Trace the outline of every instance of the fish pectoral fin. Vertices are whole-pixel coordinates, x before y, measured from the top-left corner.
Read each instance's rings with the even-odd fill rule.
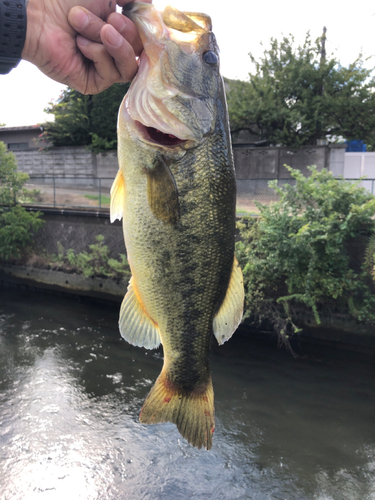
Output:
[[[174,423],[183,437],[194,446],[200,448],[205,447],[208,451],[212,446],[212,436],[215,428],[214,405],[214,396],[211,376],[205,385],[198,390],[187,393],[179,391],[170,380],[166,379],[164,369],[159,376],[147,397],[142,408],[139,419],[141,423],[148,424],[152,424],[166,422]]]
[[[163,158],[159,155],[156,159],[152,168],[147,169],[147,193],[149,206],[155,217],[167,223],[176,223],[180,217],[180,210],[177,187],[175,180],[167,164]]]
[[[121,220],[123,216],[123,212],[125,191],[125,185],[122,172],[119,170],[112,185],[110,192],[111,199],[110,200],[110,219],[111,223],[117,219]]]
[[[234,259],[231,276],[225,297],[220,307],[213,320],[213,331],[217,340],[220,345],[229,339],[237,328],[241,321],[243,314],[244,294],[243,277],[242,272],[236,257]]]
[[[133,345],[150,349],[155,349],[160,345],[161,341],[158,327],[154,321],[149,316],[139,298],[132,277],[129,282],[128,290],[123,300],[120,311],[119,328],[121,335],[126,341]]]

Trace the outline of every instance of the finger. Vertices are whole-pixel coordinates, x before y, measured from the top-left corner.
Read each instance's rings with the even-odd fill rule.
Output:
[[[84,56],[93,62],[88,71],[87,78],[87,86],[84,93],[89,94],[94,94],[102,91],[110,87],[113,83],[117,83],[123,81],[120,73],[117,68],[113,59],[104,46],[100,43],[96,43],[84,38],[80,34],[77,38],[77,45]]]
[[[100,31],[104,24],[104,21],[86,9],[85,8],[76,6],[72,8],[69,12],[68,16],[68,20],[73,29],[89,40],[96,42],[100,42]]]
[[[137,3],[137,0],[117,0],[117,4],[122,7],[134,1],[134,3]],[[152,3],[152,0],[138,0],[141,1],[144,3]]]
[[[139,56],[143,49],[143,45],[137,30],[134,24],[130,19],[119,13],[113,13],[108,17],[107,22],[113,26],[116,30],[119,33],[128,41],[133,48],[135,55]]]
[[[101,29],[101,38],[103,45],[112,57],[115,65],[121,77],[120,81],[127,82],[132,80],[138,69],[138,64],[135,58],[135,53],[131,45],[112,25],[108,24]]]

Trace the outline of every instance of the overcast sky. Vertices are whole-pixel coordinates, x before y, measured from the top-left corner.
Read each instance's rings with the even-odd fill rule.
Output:
[[[221,54],[221,72],[225,77],[245,79],[251,69],[248,53],[252,52],[256,57],[262,54],[271,37],[279,38],[283,35],[293,34],[298,42],[302,42],[308,30],[313,40],[322,35],[323,26],[327,26],[327,54],[333,53],[344,66],[354,61],[361,50],[367,56],[375,55],[375,6],[373,2],[361,0],[349,3],[326,0],[317,0],[313,2],[303,2],[295,0],[261,1],[253,2],[235,0],[219,2],[215,0],[155,0],[154,2],[160,9],[169,4],[181,10],[204,12],[210,15],[213,21],[213,30],[219,43]],[[32,125],[43,122],[50,117],[42,111],[49,102],[58,98],[64,86],[49,79],[29,63],[22,61],[19,66],[8,75],[0,76],[0,122],[10,126]],[[375,57],[367,63],[368,67],[375,66]]]

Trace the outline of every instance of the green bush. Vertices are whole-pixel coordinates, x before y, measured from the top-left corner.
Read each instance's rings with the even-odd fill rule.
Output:
[[[17,204],[18,199],[29,197],[29,191],[23,187],[29,176],[24,173],[17,172],[17,164],[15,156],[12,152],[8,152],[4,143],[0,141],[0,204],[4,208],[0,208],[0,258],[7,260],[11,258],[19,258],[27,249],[32,243],[35,232],[45,223],[40,218],[41,212],[31,213],[27,212],[24,208]]]
[[[44,221],[40,218],[41,212],[30,213],[18,204],[8,210],[4,209],[0,209],[0,258],[7,260],[11,258],[20,258],[32,244],[34,238],[34,234],[44,225]]]
[[[326,170],[318,172],[315,167],[310,167],[311,175],[307,178],[298,170],[287,167],[295,181],[295,185],[277,186],[277,181],[271,181],[270,185],[279,196],[279,201],[269,205],[257,204],[261,215],[256,219],[244,218],[239,225],[242,241],[237,243],[236,253],[243,270],[245,285],[245,315],[256,321],[268,320],[279,334],[282,341],[287,344],[290,335],[299,331],[296,320],[304,308],[311,309],[319,325],[321,313],[343,312],[350,314],[360,321],[375,325],[375,297],[372,287],[371,271],[365,265],[359,273],[351,268],[348,243],[362,235],[369,235],[374,229],[375,197],[354,183],[335,178]]]
[[[68,263],[75,269],[86,277],[101,276],[109,277],[117,279],[126,278],[130,278],[130,270],[125,254],[120,254],[120,260],[109,258],[109,249],[104,243],[104,236],[99,234],[96,238],[97,243],[89,245],[89,252],[84,251],[76,254],[73,249],[68,249],[65,254],[62,246],[58,241],[58,255],[53,258],[54,262],[61,266],[65,263]]]

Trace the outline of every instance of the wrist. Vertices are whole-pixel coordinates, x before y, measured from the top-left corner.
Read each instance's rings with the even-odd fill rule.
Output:
[[[7,0],[0,3],[0,74],[8,74],[13,68],[17,66],[21,58],[21,54],[24,46],[26,34],[26,4],[25,0]]]
[[[35,57],[37,57],[38,47],[38,41],[41,29],[43,22],[41,14],[40,4],[43,3],[39,0],[26,0],[27,8],[27,26],[25,39],[24,46],[22,51],[21,58],[30,62],[34,62]],[[39,30],[35,28],[39,26]]]

